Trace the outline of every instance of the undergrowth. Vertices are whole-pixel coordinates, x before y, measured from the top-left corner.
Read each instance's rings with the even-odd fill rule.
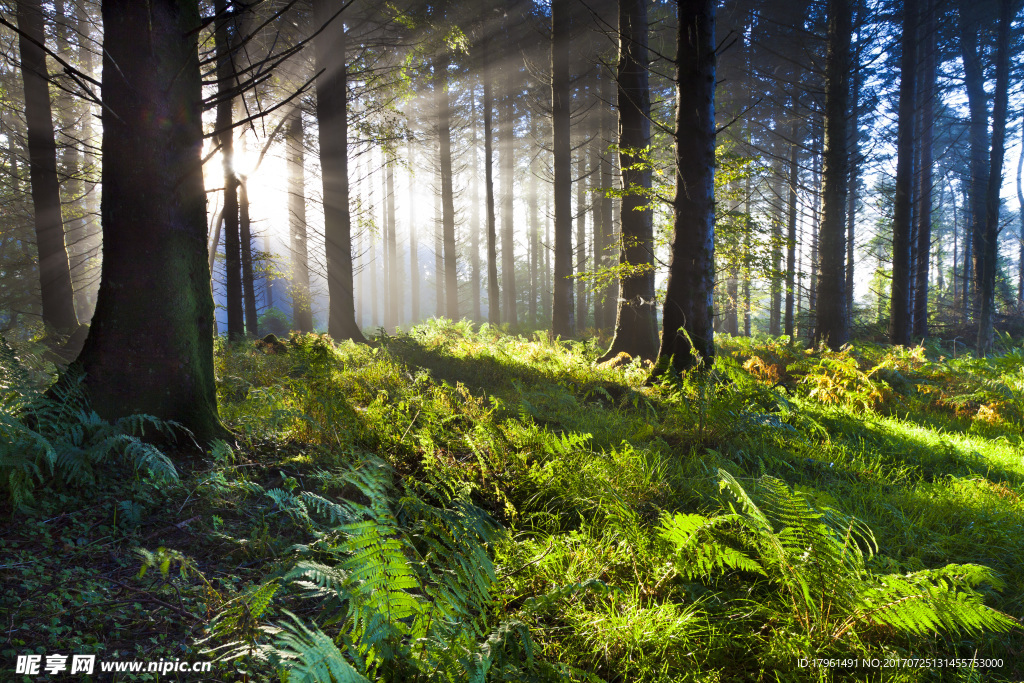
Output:
[[[486,325],[432,321],[399,336],[378,336],[372,345],[336,344],[323,335],[294,336],[280,344],[219,344],[217,364],[220,413],[236,434],[235,442],[214,444],[201,460],[174,459],[179,479],[169,479],[163,455],[137,450],[133,423],[80,429],[81,470],[67,469],[42,446],[66,439],[44,424],[92,424],[84,402],[68,398],[49,421],[24,420],[33,393],[6,380],[3,429],[36,449],[29,458],[0,460],[12,522],[0,541],[13,554],[0,575],[47,595],[47,609],[32,609],[7,592],[3,600],[18,620],[40,625],[8,634],[7,657],[30,648],[53,650],[60,636],[80,632],[90,605],[114,604],[115,632],[91,632],[88,648],[126,648],[123,633],[161,610],[174,626],[145,653],[215,659],[219,680],[412,681],[1020,680],[1024,675],[1023,499],[1024,351],[1005,343],[1002,355],[982,360],[934,346],[902,349],[860,344],[842,351],[804,350],[774,339],[724,339],[713,368],[666,384],[646,385],[649,367],[638,361],[598,365],[596,345],[509,335]],[[50,537],[69,539],[89,593],[58,598],[38,576],[58,576],[58,567],[30,552]],[[109,463],[137,471],[132,496],[104,477]],[[89,473],[97,483],[88,505],[69,497],[68,485]],[[884,669],[860,663],[915,658],[932,664]],[[6,378],[21,371],[12,351],[5,358]],[[93,525],[60,515],[71,506]],[[98,561],[92,547],[106,548],[112,560]]]

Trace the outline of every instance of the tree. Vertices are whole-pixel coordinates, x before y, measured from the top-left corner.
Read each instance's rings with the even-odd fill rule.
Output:
[[[644,0],[619,0],[619,47],[617,104],[619,117],[619,160],[623,181],[620,209],[620,287],[614,335],[610,348],[603,358],[608,359],[624,351],[631,356],[653,360],[658,353],[653,260],[653,215],[649,205],[652,174],[649,161],[650,141],[650,97],[648,71],[648,26],[647,9]]]
[[[914,165],[914,145],[915,130],[917,24],[919,20],[916,0],[906,0],[903,7],[902,40],[902,49],[898,114],[897,147],[897,164],[893,221],[893,255],[890,315],[890,342],[895,345],[909,345],[912,330],[910,289],[911,285],[911,232]]]
[[[78,326],[70,268],[63,224],[57,170],[57,156],[44,50],[43,12],[40,0],[18,0],[19,49],[22,62],[27,128],[29,165],[39,266],[43,321],[54,330],[70,334]]]
[[[104,0],[102,7],[104,25],[102,181],[103,266],[97,306],[84,347],[75,364],[83,373],[93,409],[108,419],[141,412],[181,423],[202,443],[226,434],[217,414],[213,361],[214,311],[207,254],[206,205],[201,162],[202,110],[197,31],[200,21],[197,0]]]
[[[300,332],[311,332],[313,328],[308,262],[305,192],[304,154],[305,150],[302,113],[301,108],[296,107],[288,124],[287,134],[289,177],[289,202],[290,246],[292,277],[291,295],[293,308],[293,323]]]
[[[448,90],[447,59],[441,56],[434,61],[434,83],[435,103],[438,117],[437,130],[439,141],[439,164],[440,194],[442,213],[443,268],[445,300],[445,315],[452,320],[458,320],[458,291],[453,180],[451,141],[451,110]],[[438,272],[437,279],[440,287],[442,273]]]
[[[557,337],[570,338],[576,334],[576,325],[573,299],[571,157],[570,122],[571,110],[569,74],[568,70],[569,54],[570,13],[568,0],[552,0],[551,9],[552,133],[554,180],[554,275],[552,311],[552,331]]]
[[[849,97],[850,54],[852,25],[852,9],[849,0],[829,0],[828,47],[826,62],[826,74],[822,220],[819,237],[819,247],[821,260],[815,331],[816,341],[827,343],[835,351],[849,340],[850,322],[847,306],[845,264],[846,258],[846,206],[849,162],[847,113]]]
[[[357,342],[366,342],[356,322],[355,315],[348,166],[348,87],[345,27],[339,16],[343,7],[340,0],[313,0],[315,24],[322,29],[314,43],[317,70],[323,73],[316,79],[316,112],[319,131],[325,222],[325,243],[328,291],[330,301],[328,331],[335,340],[350,339]]]
[[[713,358],[714,213],[715,121],[714,95],[715,87],[715,7],[714,0],[677,0],[678,20],[676,71],[675,167],[676,189],[673,202],[674,220],[669,269],[664,308],[662,340],[654,373],[680,372]]]

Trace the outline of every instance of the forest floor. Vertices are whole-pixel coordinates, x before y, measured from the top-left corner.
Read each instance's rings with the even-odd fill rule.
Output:
[[[771,339],[721,339],[714,368],[671,383],[647,385],[648,365],[624,358],[599,366],[594,342],[557,342],[442,321],[359,346],[309,334],[279,343],[219,344],[217,356],[219,410],[236,437],[199,453],[180,442],[164,450],[175,472],[130,434],[152,424],[140,419],[112,428],[88,413],[74,396],[47,421],[24,422],[28,390],[6,380],[0,431],[22,450],[0,452],[0,629],[0,680],[58,680],[70,671],[70,655],[96,655],[95,681],[278,680],[285,669],[291,680],[600,680],[611,681],[1024,680],[1024,350],[1008,346],[991,358],[951,357],[939,345],[905,349],[859,344],[842,352],[808,351]],[[100,664],[156,661],[167,673],[101,673]],[[22,382],[44,380],[49,368],[19,349]],[[17,661],[40,654],[40,675],[17,674]],[[69,655],[65,672],[45,675],[49,655]],[[172,671],[169,666],[213,662],[208,673]]]

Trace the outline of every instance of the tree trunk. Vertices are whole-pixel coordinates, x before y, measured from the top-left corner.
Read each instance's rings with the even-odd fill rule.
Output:
[[[400,308],[400,270],[398,266],[398,258],[394,177],[393,151],[385,148],[384,153],[386,167],[385,167],[387,222],[388,231],[387,238],[388,261],[389,265],[388,278],[388,329],[394,332],[399,324]]]
[[[587,211],[585,211],[587,178],[585,149],[581,147],[577,153],[576,213],[576,272],[578,276],[584,275],[586,271],[587,250],[586,245],[586,219]],[[576,320],[579,331],[582,332],[586,327],[586,314],[587,310],[586,293],[586,288],[583,280],[578,277],[575,284],[576,290]]]
[[[540,252],[541,248],[539,234],[538,199],[537,175],[531,161],[527,169],[528,177],[528,196],[530,243],[530,290],[529,313],[531,325],[537,326],[538,322],[539,273],[542,256]],[[538,140],[536,128],[536,116],[530,114],[530,142],[536,144]]]
[[[678,13],[675,154],[676,190],[674,200],[674,230],[663,318],[664,324],[656,370],[659,374],[668,372],[670,365],[677,372],[708,363],[714,355],[712,298],[714,281],[714,207],[715,123],[714,100],[715,76],[715,3],[711,0],[677,0]]]
[[[451,142],[451,108],[448,91],[447,59],[437,58],[434,62],[434,85],[435,103],[438,119],[440,196],[442,214],[441,233],[443,253],[444,301],[444,315],[455,321],[459,320],[458,305],[457,259],[456,255]],[[439,271],[438,276],[439,283],[442,276]],[[441,297],[439,296],[438,303],[440,308]]]
[[[935,28],[935,7],[933,2],[926,0],[923,8],[924,32],[919,42],[921,77],[918,84],[920,101],[920,156],[918,209],[917,214],[916,280],[914,290],[913,335],[924,339],[928,334],[929,268],[930,263],[933,182],[932,172],[933,160],[932,135],[935,87],[937,38]]]
[[[253,338],[259,337],[257,308],[255,292],[255,279],[252,254],[252,241],[250,215],[250,208],[245,177],[239,181],[239,223],[241,243],[242,279],[246,329],[247,334]]]
[[[1019,234],[1018,271],[1017,296],[1018,308],[1024,308],[1024,188],[1022,188],[1022,171],[1024,171],[1024,123],[1021,127],[1022,140],[1021,151],[1018,160],[1016,179],[1016,187],[1019,206],[1019,219],[1020,223]]]
[[[152,0],[145,4],[130,0],[104,0],[102,8],[104,26],[102,180],[103,265],[97,307],[84,347],[76,363],[83,370],[92,408],[107,420],[139,412],[179,422],[202,444],[227,435],[217,416],[213,361],[214,309],[207,258],[206,204],[201,158],[203,136],[201,90],[196,27],[200,22],[197,0]]]
[[[242,274],[241,238],[239,229],[238,179],[234,171],[234,156],[233,151],[234,131],[232,127],[234,97],[227,94],[235,87],[233,58],[231,53],[233,41],[229,31],[230,21],[222,20],[217,25],[215,36],[218,94],[216,129],[221,131],[219,139],[224,181],[224,207],[223,212],[225,249],[227,328],[229,340],[236,341],[245,337]],[[215,0],[214,9],[217,16],[223,16],[227,11],[227,0]]]
[[[600,169],[600,132],[588,144],[588,150],[591,179],[591,189],[590,193],[592,222],[592,267],[594,272],[598,273],[602,267],[601,259],[605,249],[603,238],[604,227],[602,205],[603,201],[599,175]],[[603,319],[603,310],[602,293],[595,280],[590,289],[593,295],[593,315],[595,334],[601,331]]]
[[[492,121],[493,105],[492,86],[493,68],[488,55],[486,39],[482,45],[483,75],[483,100],[485,184],[487,236],[487,254],[488,318],[489,324],[496,325],[501,322],[500,309],[500,294],[497,271],[497,245],[494,188],[493,169],[493,130]]]
[[[42,44],[44,40],[44,20],[40,0],[17,0],[17,18],[20,29],[19,42],[24,86],[28,152],[39,266],[43,321],[49,328],[62,333],[70,333],[78,327],[68,252],[66,245],[57,172],[56,149],[48,83],[48,75],[44,51],[26,36]]]
[[[471,293],[472,320],[480,322],[482,318],[481,293],[480,254],[479,176],[477,163],[478,138],[475,83],[470,90],[471,105],[470,110],[471,132],[471,158],[469,166],[472,179],[471,186],[470,227],[471,238],[470,251],[471,279],[470,283]]]
[[[773,205],[771,232],[771,251],[770,300],[769,323],[768,334],[774,336],[780,335],[782,330],[782,283],[783,279],[782,262],[783,233],[782,174],[782,162],[777,152],[776,155],[772,181],[772,196],[776,197],[778,203]]]
[[[316,81],[317,114],[319,133],[323,189],[326,265],[329,302],[328,329],[330,336],[337,341],[348,339],[358,342],[366,341],[355,320],[354,290],[348,167],[348,83],[345,27],[339,15],[314,40],[317,70],[326,69]],[[314,0],[315,25],[324,26],[340,8],[340,0]]]
[[[832,350],[837,350],[849,340],[850,332],[847,303],[845,263],[846,259],[846,205],[849,176],[848,130],[847,115],[850,88],[848,80],[851,68],[852,9],[849,0],[829,0],[828,45],[826,60],[824,154],[822,181],[822,221],[819,233],[820,275],[816,312],[815,331],[816,342],[825,342]]]
[[[503,96],[499,99],[499,133],[500,161],[502,181],[501,196],[502,238],[502,280],[504,311],[504,321],[513,325],[517,325],[517,296],[515,276],[514,233],[514,178],[515,160],[514,109],[513,104],[516,79],[518,69],[513,59],[507,58],[503,67],[505,71]]]
[[[622,170],[623,186],[620,213],[620,291],[614,336],[610,348],[603,358],[608,359],[624,351],[631,356],[652,360],[657,356],[658,347],[653,260],[653,218],[647,195],[651,187],[651,169],[645,166],[644,155],[650,143],[650,95],[648,75],[648,26],[647,7],[644,0],[619,0],[619,46],[617,107],[619,116],[619,165]],[[693,256],[698,262],[704,253],[693,252]],[[696,95],[699,110],[703,103],[700,95]],[[680,175],[676,182],[685,182]]]
[[[600,156],[600,181],[602,193],[600,204],[602,235],[602,248],[600,262],[600,267],[605,268],[611,266],[612,252],[616,245],[614,219],[614,200],[608,193],[613,185],[612,155],[608,150],[614,138],[614,114],[611,109],[614,80],[606,68],[602,73],[601,82],[602,100],[608,104],[601,113],[601,140],[602,150]],[[610,331],[614,329],[619,291],[618,277],[612,277],[600,291],[603,315],[602,320],[597,326],[604,331]]]
[[[554,274],[552,316],[552,333],[560,338],[572,338],[576,332],[575,312],[573,307],[572,254],[572,196],[570,123],[571,109],[570,87],[568,67],[569,58],[570,7],[568,0],[551,0],[552,24],[551,48],[553,131],[552,139],[554,179]]]
[[[905,0],[903,8],[901,75],[898,110],[897,155],[897,164],[893,221],[893,261],[890,308],[890,340],[893,345],[910,345],[912,331],[910,299],[911,270],[912,190],[914,174],[914,159],[916,79],[917,70],[916,65],[917,25],[919,18],[916,0]]]
[[[415,210],[416,204],[414,188],[414,174],[415,162],[411,140],[408,144],[409,170],[409,222],[411,289],[411,319],[413,325],[421,320],[421,300],[419,260]]]
[[[290,225],[290,244],[292,279],[291,295],[293,311],[293,323],[300,332],[311,332],[313,327],[309,281],[305,191],[304,158],[305,154],[302,114],[302,110],[297,107],[288,124],[289,205]]]
[[[1010,60],[1010,28],[1014,17],[1013,0],[1001,0],[999,24],[996,48],[996,65],[989,178],[985,200],[985,229],[981,245],[984,250],[981,273],[978,286],[980,303],[979,328],[977,346],[979,355],[985,355],[990,349],[994,339],[995,295],[995,281],[998,268],[998,249],[1000,194],[1002,183],[1002,170],[1005,152],[1005,133],[1008,102]]]
[[[976,320],[980,314],[980,298],[984,253],[983,243],[986,221],[986,194],[989,183],[989,150],[987,96],[984,89],[985,76],[978,48],[978,33],[980,27],[975,16],[977,4],[971,0],[961,0],[958,7],[961,50],[970,117],[969,129],[970,163],[969,200],[967,205],[969,218],[967,222],[970,239],[964,247],[970,251],[970,266],[975,284],[970,298],[965,297],[965,311],[970,311]],[[965,295],[971,290],[965,287]]]
[[[796,273],[797,219],[797,192],[799,180],[797,127],[795,123],[791,130],[791,141],[790,145],[787,229],[787,257],[786,280],[785,315],[784,323],[785,333],[791,344],[795,341],[795,332],[794,309],[796,292],[795,285]]]

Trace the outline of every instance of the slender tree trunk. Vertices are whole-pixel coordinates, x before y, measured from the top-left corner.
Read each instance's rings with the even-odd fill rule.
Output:
[[[290,223],[290,245],[292,280],[291,296],[293,311],[293,323],[300,332],[312,332],[313,326],[309,280],[306,215],[304,160],[305,150],[302,114],[301,109],[296,108],[288,125],[289,205]]]
[[[76,302],[82,305],[76,308],[80,322],[90,320],[95,306],[99,280],[102,235],[100,223],[100,193],[97,178],[99,166],[96,161],[94,132],[95,118],[91,105],[84,103],[81,124],[81,138],[85,143],[82,158],[82,170],[85,196],[84,205],[84,234],[83,251],[85,264],[81,276],[83,289],[76,288]],[[95,53],[88,39],[90,22],[84,2],[74,3],[77,30],[80,36],[79,56],[82,72],[98,77],[95,67]]]
[[[1013,0],[1000,0],[1000,13],[996,49],[996,66],[989,178],[986,196],[985,230],[981,244],[984,250],[983,265],[979,287],[980,311],[977,347],[979,355],[985,355],[992,346],[994,334],[995,300],[995,283],[998,266],[998,249],[1000,194],[1002,183],[1002,170],[1005,152],[1005,136],[1008,101],[1010,61],[1010,29],[1014,17]]]
[[[388,284],[389,288],[388,295],[389,304],[388,311],[388,328],[394,331],[399,324],[401,303],[400,276],[397,241],[396,212],[393,151],[385,149],[384,153],[386,165],[385,169],[387,198],[386,202],[388,217],[387,221],[388,229],[387,241],[389,272]]]
[[[216,129],[222,131],[219,138],[220,143],[224,182],[224,207],[223,211],[225,252],[227,329],[229,339],[236,342],[245,336],[242,273],[242,249],[239,223],[238,178],[234,171],[234,156],[233,151],[234,131],[232,127],[234,98],[228,94],[235,86],[233,58],[231,54],[233,41],[230,31],[231,22],[222,19],[217,25],[215,33],[215,43],[217,55],[217,80],[219,89],[216,122]],[[227,10],[227,0],[215,0],[214,7],[216,15],[223,16]]]
[[[495,325],[501,323],[500,308],[500,295],[497,271],[497,244],[493,168],[493,129],[492,122],[493,104],[492,89],[493,67],[488,55],[487,42],[483,42],[483,99],[485,184],[487,236],[487,252],[488,320],[490,324]]]
[[[742,251],[742,289],[744,330],[743,334],[748,338],[751,334],[751,257],[754,225],[751,214],[751,197],[752,191],[750,174],[748,174],[745,181],[745,205],[744,209],[745,223]]]
[[[772,183],[774,190],[773,194],[777,199],[778,203],[772,213],[772,239],[771,243],[772,255],[772,267],[770,285],[770,292],[769,335],[776,336],[780,335],[782,330],[782,286],[783,274],[782,270],[783,224],[782,183],[781,178],[782,170],[781,161],[776,160]]]
[[[920,42],[921,78],[919,83],[920,95],[920,156],[921,166],[919,170],[920,182],[920,192],[917,216],[917,245],[916,276],[913,320],[914,324],[913,335],[923,338],[928,336],[929,271],[932,235],[931,231],[933,182],[932,171],[933,162],[932,143],[933,113],[935,88],[937,39],[935,27],[935,5],[929,0],[925,0],[923,15],[924,31]]]
[[[1022,189],[1022,171],[1024,171],[1024,123],[1022,123],[1021,128],[1022,139],[1021,150],[1018,160],[1016,179],[1016,187],[1019,206],[1019,216],[1020,226],[1019,231],[1018,274],[1017,299],[1019,308],[1024,308],[1024,189]]]
[[[651,188],[651,170],[643,165],[643,155],[650,144],[650,94],[648,78],[648,28],[647,7],[644,0],[619,0],[619,59],[618,63],[619,165],[622,170],[623,186],[620,214],[620,265],[624,266],[620,281],[620,291],[614,336],[605,360],[625,351],[630,356],[653,360],[657,355],[658,346],[653,261],[653,218],[651,209],[639,210],[649,204],[645,193]],[[696,250],[691,255],[698,264],[705,254],[703,245],[699,241],[691,244]],[[691,324],[702,325],[697,319],[686,322],[688,331]],[[706,346],[700,353],[710,352],[710,346]],[[708,345],[712,343],[709,333],[706,338]],[[697,101],[702,103],[701,95],[696,95]],[[692,294],[700,298],[699,289]],[[678,300],[673,305],[686,305]],[[680,175],[676,182],[685,182]],[[709,306],[711,293],[707,293]]]
[[[470,229],[471,235],[470,256],[471,268],[472,320],[479,322],[482,320],[481,291],[480,252],[479,176],[477,162],[477,152],[479,144],[477,122],[475,83],[470,90],[471,101],[470,114],[472,143],[471,148],[470,172],[472,177],[471,188]]]
[[[214,309],[207,258],[206,204],[201,159],[203,135],[201,89],[196,27],[201,21],[196,0],[152,0],[145,4],[130,0],[103,0],[102,9],[104,27],[102,181],[103,266],[97,307],[84,347],[75,365],[83,371],[92,409],[107,420],[141,412],[181,423],[201,444],[227,435],[218,418],[213,361]]]
[[[602,192],[600,203],[602,234],[602,248],[600,264],[603,269],[611,265],[613,251],[616,246],[614,218],[614,201],[608,192],[613,186],[612,156],[609,150],[615,134],[613,130],[614,116],[610,106],[613,101],[614,82],[612,75],[603,69],[601,80],[602,100],[606,103],[601,114],[601,140],[603,148],[600,161],[600,181]],[[598,326],[602,331],[613,331],[618,304],[619,288],[618,277],[612,277],[600,291],[602,302],[603,317]]]
[[[578,276],[584,275],[586,271],[587,250],[586,245],[586,219],[587,211],[585,211],[587,178],[585,149],[579,148],[577,155],[577,165],[576,202],[577,211],[576,218],[577,222],[576,231],[576,272]],[[586,291],[583,280],[578,278],[575,284],[576,292],[576,320],[578,328],[582,333],[586,326],[586,314],[587,310]]]
[[[903,22],[901,76],[898,111],[897,154],[897,163],[893,226],[893,260],[890,316],[890,340],[893,345],[910,345],[912,331],[910,299],[911,270],[912,189],[914,174],[914,161],[916,78],[917,70],[915,61],[917,40],[918,5],[917,0],[905,0],[903,8]]]
[[[442,204],[443,200],[443,183],[439,165],[435,173],[434,220],[435,290],[435,317],[440,318],[444,316],[445,303],[444,254],[444,229]]]
[[[325,220],[325,241],[328,293],[330,301],[328,331],[335,340],[350,339],[357,342],[366,342],[355,320],[354,289],[348,167],[348,81],[345,27],[339,15],[314,40],[317,70],[326,69],[316,81],[317,113],[319,131]],[[324,26],[340,8],[340,0],[314,0],[314,16],[316,26]]]
[[[602,239],[604,234],[602,203],[602,193],[599,184],[600,162],[599,133],[593,139],[588,147],[590,171],[591,175],[591,189],[590,194],[592,222],[592,256],[593,269],[596,274],[602,267],[601,259],[606,247]],[[601,291],[595,281],[591,288],[593,296],[593,311],[595,332],[600,332],[603,320],[603,305]]]
[[[853,53],[857,61],[852,67],[851,76],[853,80],[849,116],[849,173],[846,216],[846,288],[848,324],[851,328],[854,311],[855,240],[855,231],[860,162],[859,145],[859,100],[862,77],[862,72],[859,61],[861,52],[859,48]]]
[[[573,306],[572,257],[572,196],[570,123],[571,109],[569,74],[568,70],[569,52],[570,9],[568,0],[551,0],[552,23],[551,50],[553,127],[554,207],[554,285],[552,312],[552,330],[554,335],[564,338],[572,338],[576,333],[575,312]]]
[[[532,326],[538,324],[539,271],[542,260],[539,232],[537,175],[533,167],[532,159],[527,169],[528,177],[528,204],[530,229],[530,290],[529,315]],[[536,128],[536,116],[530,115],[530,138],[532,143],[536,144],[538,138]]]
[[[678,13],[675,154],[676,191],[674,199],[674,230],[664,310],[664,324],[656,372],[666,373],[670,365],[677,372],[711,361],[714,353],[712,296],[714,280],[714,170],[715,124],[714,101],[715,73],[715,4],[713,0],[677,0]]]
[[[983,243],[986,221],[986,193],[989,183],[989,148],[987,98],[984,88],[985,76],[978,48],[978,32],[980,28],[975,15],[977,3],[972,0],[960,0],[958,10],[962,61],[964,66],[964,82],[967,93],[970,116],[969,133],[970,159],[970,179],[968,187],[968,218],[969,246],[965,243],[965,248],[970,250],[969,262],[975,284],[973,291],[965,287],[965,311],[969,311],[976,321],[980,313],[980,298],[984,253]]]
[[[259,336],[257,308],[255,290],[255,278],[252,253],[252,242],[250,212],[250,207],[245,178],[241,178],[238,189],[239,193],[239,223],[241,243],[242,279],[246,329],[248,335],[254,338]]]
[[[507,59],[503,67],[505,71],[503,96],[499,99],[499,127],[500,167],[502,179],[501,195],[502,241],[501,257],[502,261],[502,283],[505,313],[504,320],[512,325],[517,325],[517,295],[515,275],[514,230],[514,176],[515,164],[514,103],[518,71],[517,66],[511,59]]]
[[[409,163],[408,183],[409,205],[410,273],[411,323],[416,325],[420,320],[421,297],[420,286],[420,276],[418,246],[416,207],[414,176],[415,159],[411,140],[407,147]]]
[[[791,130],[791,139],[789,165],[789,174],[787,232],[787,257],[786,280],[785,315],[784,326],[786,335],[791,343],[795,342],[794,309],[796,292],[795,285],[796,268],[797,222],[798,213],[797,194],[799,179],[797,132],[797,127],[795,123]]]
[[[17,0],[17,16],[20,29],[19,41],[25,97],[29,166],[34,210],[42,305],[43,321],[48,327],[61,332],[69,333],[78,327],[68,252],[66,245],[57,172],[56,148],[44,50],[30,40],[27,35],[42,45],[44,41],[44,20],[40,0]]]
[[[819,233],[820,261],[820,275],[815,327],[815,342],[824,342],[835,351],[848,341],[850,335],[845,267],[846,253],[846,207],[849,177],[849,155],[847,145],[849,134],[847,115],[850,86],[848,80],[852,68],[851,59],[852,8],[849,0],[829,0],[828,13],[828,46],[826,60],[824,155],[822,186],[822,223]]]
[[[452,158],[451,145],[451,116],[447,74],[447,61],[439,58],[434,61],[435,99],[438,121],[440,190],[442,214],[442,234],[445,302],[445,315],[452,320],[459,320],[458,304],[457,260],[455,238]],[[440,271],[438,276],[439,282],[441,277]]]

